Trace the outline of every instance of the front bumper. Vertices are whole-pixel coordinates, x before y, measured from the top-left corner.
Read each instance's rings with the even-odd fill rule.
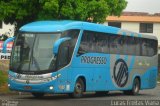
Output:
[[[8,85],[9,83],[9,87],[11,90],[25,92],[36,92],[51,93],[56,93],[57,91],[57,89],[55,85],[56,81],[46,82],[48,83],[34,84],[26,84],[17,82],[13,80],[9,80]],[[49,89],[52,87],[54,89]]]

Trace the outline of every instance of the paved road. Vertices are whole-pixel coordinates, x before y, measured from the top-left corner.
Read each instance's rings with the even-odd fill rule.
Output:
[[[93,93],[84,94],[86,95],[83,98],[77,99],[70,98],[68,95],[47,95],[43,98],[41,99],[37,99],[35,98],[31,95],[0,95],[0,101],[1,99],[0,106],[109,106],[107,105],[116,106],[120,106],[118,105],[124,106],[122,105],[129,106],[134,106],[149,105],[153,105],[160,106],[160,85],[159,85],[154,89],[150,90],[146,90],[140,91],[140,94],[136,96],[131,96],[125,95],[121,92],[115,91],[117,92],[110,92],[108,95],[104,96],[97,96]]]

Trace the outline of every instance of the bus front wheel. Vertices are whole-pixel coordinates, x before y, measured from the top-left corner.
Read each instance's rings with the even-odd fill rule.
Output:
[[[133,83],[132,90],[124,91],[124,94],[131,95],[137,95],[139,93],[140,87],[140,80],[137,78],[135,78]]]
[[[79,98],[83,96],[84,88],[85,86],[83,81],[80,77],[76,82],[75,84],[74,91],[71,95],[70,93],[70,96],[75,98]]]
[[[32,93],[33,96],[37,98],[42,98],[44,95],[44,93]]]

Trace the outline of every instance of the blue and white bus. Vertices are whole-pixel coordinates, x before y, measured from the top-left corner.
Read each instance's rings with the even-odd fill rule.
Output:
[[[84,92],[96,92],[96,94],[106,94],[110,91],[118,90],[122,91],[126,94],[130,94],[135,95],[139,93],[139,90],[156,88],[156,84],[158,72],[158,57],[157,53],[158,43],[157,38],[154,36],[145,35],[124,30],[118,28],[85,22],[77,21],[39,21],[23,25],[19,30],[19,34],[15,38],[11,56],[9,74],[9,80],[8,85],[11,90],[19,91],[24,92],[30,92],[36,97],[42,97],[46,93],[66,93],[74,97],[82,97]]]

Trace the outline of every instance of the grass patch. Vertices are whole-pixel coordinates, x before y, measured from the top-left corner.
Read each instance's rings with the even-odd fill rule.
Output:
[[[7,76],[7,73],[2,71],[0,71],[0,86],[1,86],[6,83],[7,83],[7,78],[8,80]]]
[[[8,89],[7,79],[8,81],[8,75],[6,71],[1,71],[0,69],[0,93],[7,93],[11,91]]]
[[[158,76],[157,81],[160,82],[160,71],[158,71]]]
[[[159,81],[160,83],[160,77],[159,75],[157,81]]]

